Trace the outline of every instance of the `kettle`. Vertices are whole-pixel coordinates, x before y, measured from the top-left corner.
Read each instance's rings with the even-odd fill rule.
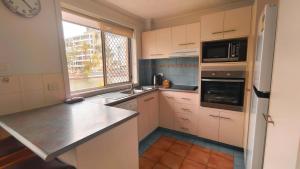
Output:
[[[164,75],[160,74],[155,75],[154,73],[153,78],[152,85],[157,86],[158,85],[162,85],[163,81],[163,76]]]

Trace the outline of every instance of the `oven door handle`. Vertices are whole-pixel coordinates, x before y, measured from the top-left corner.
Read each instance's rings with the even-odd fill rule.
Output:
[[[238,83],[243,82],[245,81],[241,79],[208,79],[202,78],[201,81],[212,82],[240,82]]]

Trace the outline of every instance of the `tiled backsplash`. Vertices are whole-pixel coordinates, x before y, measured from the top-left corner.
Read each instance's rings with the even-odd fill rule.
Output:
[[[63,79],[62,74],[35,74],[19,75],[3,77],[0,76],[0,115],[8,114],[17,112],[41,107],[56,104],[61,102],[64,100],[65,94]]]
[[[198,66],[199,62],[197,57],[189,57],[187,58],[180,58],[148,60],[140,60],[139,63],[139,75],[140,85],[151,85],[152,83],[152,78],[153,74],[162,73],[163,73],[164,77],[164,79],[166,79],[170,80],[173,84],[180,85],[198,85]]]

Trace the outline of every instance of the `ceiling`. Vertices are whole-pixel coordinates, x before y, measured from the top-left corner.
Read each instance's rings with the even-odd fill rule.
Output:
[[[99,2],[110,7],[123,11],[144,19],[155,19],[180,15],[194,11],[203,9],[212,8],[224,5],[235,2],[242,1],[248,1],[246,0],[93,0]]]

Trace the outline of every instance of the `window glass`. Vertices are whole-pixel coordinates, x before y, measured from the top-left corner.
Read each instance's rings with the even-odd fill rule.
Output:
[[[63,26],[65,42],[67,62],[68,66],[69,79],[71,92],[76,91],[94,88],[104,87],[104,84],[102,55],[101,30],[63,21]]]
[[[107,32],[104,33],[105,45],[106,66],[107,85],[108,84],[109,85],[118,83],[129,82],[130,78],[129,71],[129,50],[128,52],[129,47],[128,38],[126,37]]]

